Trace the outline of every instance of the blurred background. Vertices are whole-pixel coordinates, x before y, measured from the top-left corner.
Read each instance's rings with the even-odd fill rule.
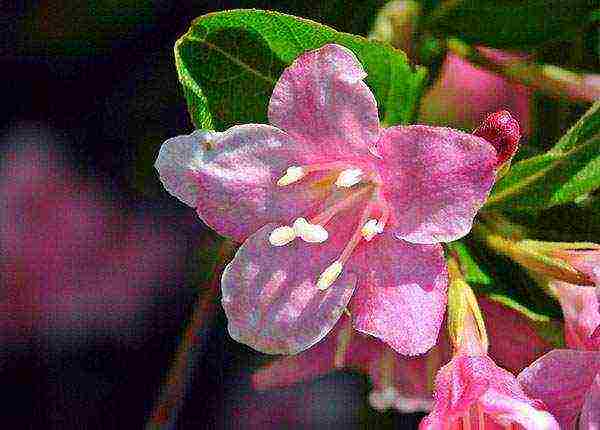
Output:
[[[39,429],[102,429],[141,428],[148,418],[193,307],[209,277],[218,241],[197,218],[194,212],[163,191],[152,167],[159,148],[164,139],[193,130],[173,62],[173,42],[186,31],[192,19],[207,12],[240,7],[270,9],[310,18],[346,32],[366,35],[375,28],[385,32],[386,22],[375,24],[376,13],[386,2],[382,0],[337,1],[223,1],[105,0],[4,2],[1,13],[4,32],[0,62],[2,103],[0,126],[0,411],[3,427]],[[353,428],[414,428],[422,414],[402,415],[392,411],[377,413],[368,406],[369,380],[358,373],[338,372],[304,385],[259,394],[250,389],[250,373],[269,359],[229,339],[222,310],[218,307],[207,321],[193,366],[194,378],[178,419],[177,428],[324,428],[341,426]],[[531,146],[525,145],[524,154],[549,146],[586,106],[542,96],[475,67],[456,56],[441,57],[432,38],[428,51],[411,56],[414,61],[429,59],[431,88],[424,98],[421,121],[471,130],[488,112],[506,108],[516,113]],[[542,60],[597,71],[598,33],[586,32],[537,54]],[[486,52],[489,56],[527,58],[528,52]],[[580,53],[567,58],[561,49],[575,41]]]

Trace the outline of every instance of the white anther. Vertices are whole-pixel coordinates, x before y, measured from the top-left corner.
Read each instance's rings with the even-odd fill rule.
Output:
[[[295,231],[296,235],[306,242],[313,243],[322,243],[328,239],[328,233],[321,225],[309,223],[306,219],[302,218],[297,218],[294,222],[293,227]]]
[[[298,181],[306,175],[306,170],[299,166],[291,166],[286,169],[286,174],[281,177],[277,182],[277,186],[286,186]]]
[[[339,175],[335,183],[339,187],[348,188],[360,182],[362,178],[363,173],[361,169],[354,168],[350,168],[342,171]]]
[[[325,290],[331,286],[337,279],[342,272],[343,266],[339,261],[335,261],[335,262],[325,269],[320,276],[317,282],[317,287],[321,290]]]
[[[287,226],[281,226],[274,229],[271,233],[269,237],[269,241],[271,245],[276,246],[282,246],[287,244],[294,240],[297,236],[295,229],[291,227]]]
[[[366,241],[370,241],[378,234],[383,233],[383,228],[381,224],[375,219],[369,219],[364,225],[361,230],[361,234]]]

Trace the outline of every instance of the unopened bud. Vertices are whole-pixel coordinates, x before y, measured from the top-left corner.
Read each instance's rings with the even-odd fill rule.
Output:
[[[497,167],[501,167],[510,161],[518,149],[519,142],[521,137],[519,124],[515,118],[508,111],[504,110],[495,113],[489,114],[481,124],[474,130],[473,134],[477,136],[485,139],[493,145],[497,152]]]

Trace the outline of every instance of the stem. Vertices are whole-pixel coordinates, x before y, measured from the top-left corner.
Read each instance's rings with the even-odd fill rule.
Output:
[[[201,331],[203,327],[211,318],[217,307],[216,300],[220,283],[220,276],[234,249],[234,245],[226,239],[219,248],[217,260],[212,277],[204,293],[200,293],[190,321],[185,329],[168,373],[146,427],[147,430],[174,428],[176,419],[189,385],[192,381],[194,364],[200,351]]]
[[[592,102],[600,98],[600,86],[591,82],[584,75],[552,65],[544,64],[536,64],[525,60],[515,59],[501,61],[492,59],[477,48],[472,47],[457,39],[448,39],[448,47],[450,51],[473,64],[502,75],[512,82],[525,85],[555,98],[568,98],[574,101],[583,102]]]

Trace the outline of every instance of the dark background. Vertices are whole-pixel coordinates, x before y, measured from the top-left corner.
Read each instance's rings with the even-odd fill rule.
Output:
[[[175,40],[186,31],[192,19],[207,12],[240,7],[272,9],[311,18],[351,33],[366,34],[376,8],[384,1],[327,1],[316,5],[303,1],[210,2],[194,1],[88,1],[46,0],[2,5],[2,37],[0,63],[2,104],[0,118],[0,135],[5,136],[15,129],[32,128],[49,130],[61,140],[60,151],[83,177],[90,177],[101,184],[106,193],[133,212],[151,211],[184,235],[189,265],[195,265],[195,250],[208,233],[190,210],[163,191],[151,167],[161,143],[168,137],[189,132],[192,128],[177,78],[172,51]],[[0,417],[3,428],[111,429],[142,428],[149,415],[198,292],[199,281],[207,274],[183,273],[173,280],[172,294],[157,297],[146,322],[151,327],[132,344],[96,337],[69,348],[55,348],[35,336],[15,340],[26,346],[15,353],[5,343],[0,364]],[[178,420],[178,428],[249,428],[264,420],[277,424],[308,428],[346,425],[414,428],[416,417],[403,417],[394,413],[376,414],[367,407],[368,382],[364,376],[347,373],[328,376],[315,383],[277,393],[253,394],[248,386],[249,370],[267,359],[230,340],[227,335],[225,318],[220,310],[206,328],[195,364],[195,377]],[[306,417],[291,423],[277,417],[284,405],[306,409],[296,414]],[[15,143],[2,139],[2,146]]]

